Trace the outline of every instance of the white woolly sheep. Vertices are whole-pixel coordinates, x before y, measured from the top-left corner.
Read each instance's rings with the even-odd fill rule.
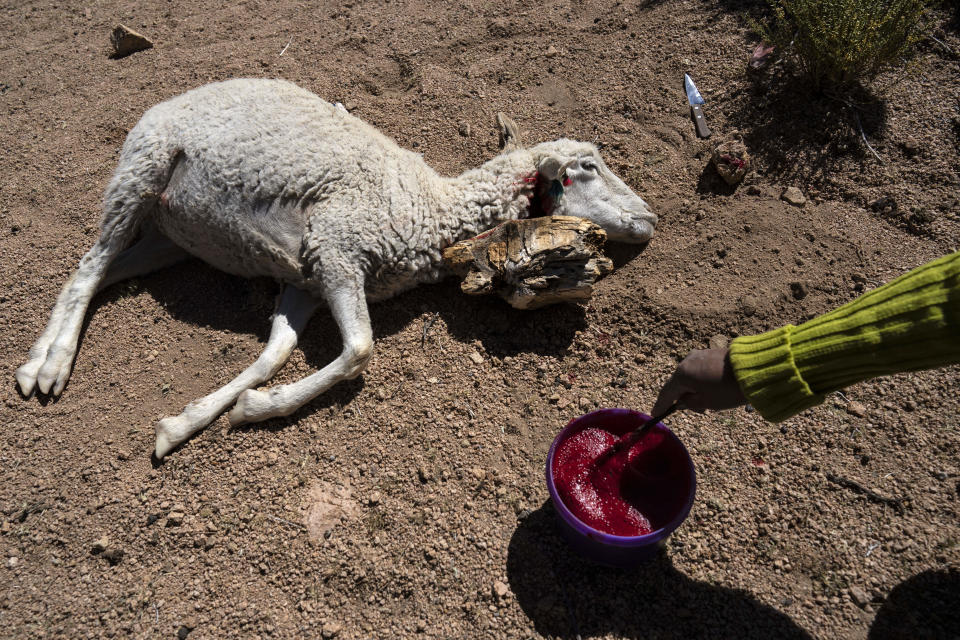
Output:
[[[226,272],[244,276],[271,276],[285,283],[266,346],[256,361],[227,385],[157,423],[155,455],[159,460],[230,407],[231,425],[287,415],[338,382],[361,374],[372,354],[372,334],[366,301],[380,301],[423,282],[434,282],[443,276],[441,249],[504,221],[528,216],[531,212],[580,216],[598,223],[613,241],[644,242],[652,235],[657,219],[645,203],[605,166],[594,145],[565,139],[520,149],[514,123],[498,118],[506,149],[494,159],[457,177],[441,177],[415,153],[403,149],[369,125],[296,85],[280,80],[239,79],[203,86],[150,108],[128,135],[115,174],[106,190],[100,236],[61,291],[46,328],[15,375],[22,393],[61,394],[69,378],[85,313],[94,292],[118,281],[155,270],[193,255]],[[343,338],[342,352],[334,361],[301,381],[264,390],[253,389],[271,378],[287,360],[307,322],[321,301],[327,304]]]

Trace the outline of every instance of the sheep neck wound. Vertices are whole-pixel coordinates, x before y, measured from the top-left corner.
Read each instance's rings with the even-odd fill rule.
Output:
[[[477,169],[470,170],[455,178],[449,179],[446,214],[457,231],[450,243],[475,236],[507,220],[545,215],[551,213],[562,190],[558,193],[536,170],[537,162],[532,153],[526,150],[519,150],[495,157]]]

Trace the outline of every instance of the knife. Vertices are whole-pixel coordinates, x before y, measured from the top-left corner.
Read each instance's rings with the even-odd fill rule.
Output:
[[[698,136],[702,138],[710,138],[711,132],[707,125],[701,106],[705,102],[689,74],[684,73],[684,86],[690,106],[696,129]]]

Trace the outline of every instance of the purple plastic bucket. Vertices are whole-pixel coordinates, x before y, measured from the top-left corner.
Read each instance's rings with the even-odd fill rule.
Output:
[[[665,539],[685,520],[693,504],[696,486],[695,468],[687,450],[676,436],[660,422],[650,432],[659,432],[681,453],[679,463],[682,467],[679,475],[688,481],[666,493],[666,502],[657,505],[661,512],[661,524],[648,534],[637,536],[618,536],[602,532],[581,521],[563,502],[557,491],[553,476],[553,463],[556,450],[561,443],[578,432],[591,427],[600,427],[617,435],[621,435],[645,423],[651,416],[628,409],[602,409],[571,420],[554,440],[549,451],[546,464],[547,487],[560,521],[562,534],[576,552],[587,559],[606,565],[621,568],[633,568],[654,556]]]

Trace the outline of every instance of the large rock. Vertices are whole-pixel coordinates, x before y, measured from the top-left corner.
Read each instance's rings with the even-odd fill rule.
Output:
[[[718,173],[726,183],[732,186],[740,183],[744,178],[750,169],[751,159],[746,147],[741,140],[735,138],[721,141],[713,149],[711,160]]]
[[[553,216],[508,221],[482,235],[458,243],[444,250],[444,261],[453,272],[464,277],[461,288],[465,293],[473,295],[498,294],[517,309],[532,309],[560,302],[584,301],[591,298],[593,283],[613,270],[612,261],[600,252],[607,235],[598,225],[579,217]]]

